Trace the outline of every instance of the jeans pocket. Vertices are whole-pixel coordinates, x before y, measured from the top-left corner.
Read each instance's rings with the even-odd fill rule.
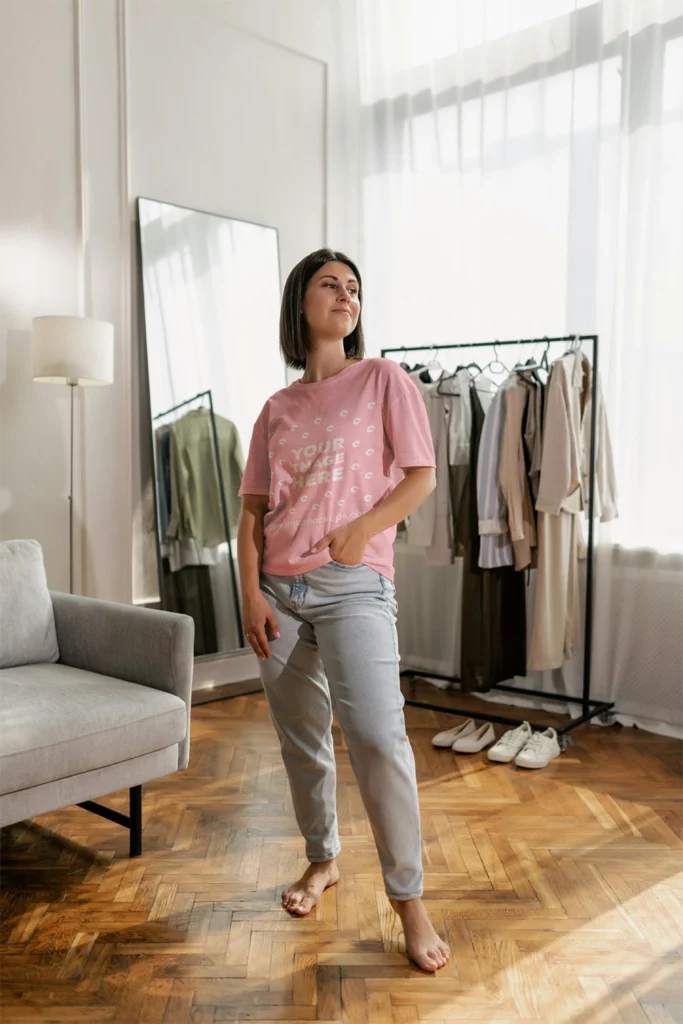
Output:
[[[394,618],[396,618],[398,611],[398,605],[396,597],[396,590],[394,582],[379,573],[384,598]]]

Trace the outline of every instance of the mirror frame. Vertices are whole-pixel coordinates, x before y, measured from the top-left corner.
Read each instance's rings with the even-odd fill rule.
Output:
[[[156,457],[154,447],[154,421],[152,415],[147,336],[147,324],[145,300],[142,233],[140,207],[141,201],[154,202],[179,209],[263,228],[275,232],[279,297],[281,303],[283,287],[279,229],[274,226],[227,215],[199,209],[145,196],[138,196],[135,200],[135,230],[137,254],[137,284],[136,307],[139,347],[140,399],[145,408],[140,410],[140,427],[142,436],[143,424],[147,423],[147,456],[153,484],[154,534],[157,570],[158,602],[159,609],[163,611],[163,578],[156,471]],[[205,663],[243,655],[252,649],[244,638],[236,570],[232,549],[232,543],[228,537],[231,581],[237,632],[243,646],[195,656],[193,661]],[[283,386],[287,384],[285,366]],[[211,410],[213,406],[209,395]]]

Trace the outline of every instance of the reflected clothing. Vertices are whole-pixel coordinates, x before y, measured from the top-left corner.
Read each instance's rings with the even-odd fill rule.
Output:
[[[524,573],[516,571],[511,565],[493,569],[482,569],[479,564],[479,544],[487,538],[480,538],[476,483],[479,451],[485,420],[484,409],[477,390],[471,387],[472,429],[469,474],[464,484],[454,476],[454,485],[463,488],[458,507],[461,515],[468,520],[454,523],[454,531],[466,547],[463,566],[461,676],[462,690],[469,692],[486,692],[497,684],[526,674],[526,621]],[[486,417],[490,417],[501,391],[494,398]]]
[[[160,539],[163,541],[166,537],[170,515],[171,501],[171,471],[170,466],[171,452],[170,448],[171,436],[171,430],[170,425],[165,425],[158,428],[155,433],[157,468],[158,526]]]
[[[192,410],[171,426],[171,513],[167,531],[170,538],[180,540],[195,539],[201,547],[214,547],[227,541],[210,410],[203,408]],[[244,465],[239,435],[235,423],[214,413],[230,536],[236,537],[241,510],[241,503],[238,496]]]
[[[189,566],[176,571],[171,570],[168,559],[162,558],[162,605],[164,610],[189,615],[195,623],[194,646],[194,655],[198,656],[216,653],[218,649],[217,631],[211,579],[208,566]]]

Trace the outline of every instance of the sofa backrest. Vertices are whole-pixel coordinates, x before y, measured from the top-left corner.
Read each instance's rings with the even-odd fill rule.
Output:
[[[42,662],[58,662],[59,652],[52,601],[48,589],[42,549],[40,543],[34,540],[13,540],[0,542],[0,669]]]

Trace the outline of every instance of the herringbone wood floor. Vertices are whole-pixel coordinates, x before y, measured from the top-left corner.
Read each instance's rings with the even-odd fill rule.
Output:
[[[544,770],[533,772],[431,748],[431,735],[457,720],[406,707],[419,775],[427,906],[454,953],[451,964],[433,977],[418,972],[402,955],[402,938],[383,892],[373,840],[337,729],[342,882],[324,895],[310,919],[291,919],[279,906],[279,892],[305,865],[275,734],[261,694],[194,707],[190,770],[143,787],[144,851],[141,859],[127,859],[127,831],[76,807],[3,829],[2,1021],[70,1024],[243,1021],[443,1022],[470,1021],[492,1024],[670,1024],[682,1021],[683,873],[681,826],[681,745],[669,739],[618,727],[584,727],[574,733],[575,745]],[[126,811],[126,792],[102,801]],[[436,693],[424,683],[425,700]]]

